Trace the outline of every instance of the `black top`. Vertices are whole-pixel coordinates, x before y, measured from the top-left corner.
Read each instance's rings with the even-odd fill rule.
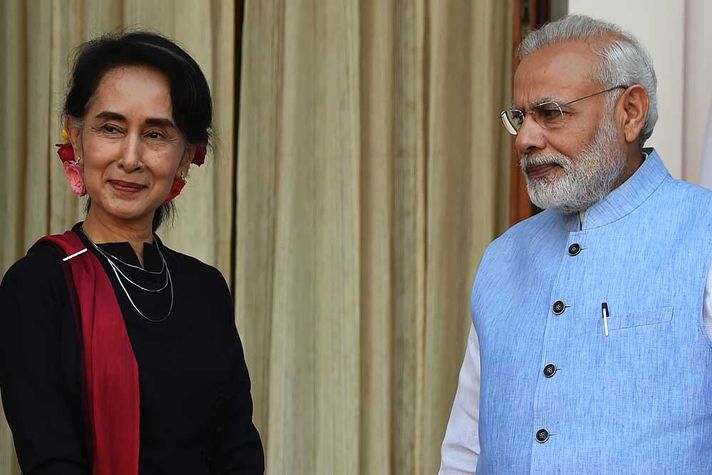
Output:
[[[139,369],[140,403],[140,474],[263,474],[263,451],[258,432],[252,422],[252,404],[249,378],[242,347],[233,319],[232,299],[225,281],[218,270],[195,259],[168,249],[157,240],[167,264],[174,287],[173,310],[164,322],[154,323],[141,316],[134,308],[104,257],[94,249],[82,233],[78,232],[87,248],[100,259],[114,287]],[[42,244],[9,268],[0,285],[0,386],[5,414],[12,430],[19,462],[24,474],[91,474],[91,464],[86,435],[81,386],[81,347],[66,281],[62,252],[50,244]],[[122,278],[125,287],[138,309],[151,319],[157,319],[166,314],[171,302],[170,285],[158,292],[148,292],[136,288]],[[144,288],[158,289],[166,282],[166,273],[150,274],[119,263],[119,269]],[[127,263],[139,266],[139,261],[128,243],[100,244],[101,249]],[[156,272],[162,270],[162,262],[155,243],[144,246],[145,269]]]

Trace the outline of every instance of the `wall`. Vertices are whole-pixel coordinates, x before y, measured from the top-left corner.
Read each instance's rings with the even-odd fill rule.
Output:
[[[657,148],[673,175],[698,183],[704,138],[712,97],[712,57],[709,53],[709,48],[712,43],[712,30],[705,28],[712,18],[712,2],[705,0],[685,0],[681,1],[657,0],[569,0],[568,13],[581,13],[616,23],[639,39],[652,55],[658,79],[659,120],[654,133],[648,144]]]

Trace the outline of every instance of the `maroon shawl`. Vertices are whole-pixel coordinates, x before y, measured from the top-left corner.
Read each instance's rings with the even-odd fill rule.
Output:
[[[90,441],[92,450],[94,475],[138,475],[139,437],[139,394],[138,367],[127,332],[124,320],[112,285],[98,258],[91,252],[85,252],[67,260],[70,267],[80,314],[78,321],[83,349],[84,389]],[[70,256],[86,248],[76,233],[68,231],[61,235],[52,235],[41,238],[36,245],[42,242],[50,242]]]

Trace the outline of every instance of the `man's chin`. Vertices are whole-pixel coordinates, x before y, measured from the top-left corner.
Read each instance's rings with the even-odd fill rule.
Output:
[[[527,180],[527,189],[530,200],[534,205],[541,209],[553,209],[565,214],[572,214],[577,212],[581,206],[577,203],[571,203],[571,197],[566,197],[559,193],[552,192],[552,187],[551,178],[544,177],[534,180]]]

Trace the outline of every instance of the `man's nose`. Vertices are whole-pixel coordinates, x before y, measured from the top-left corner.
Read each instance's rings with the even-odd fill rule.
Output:
[[[515,139],[515,148],[520,155],[527,153],[535,149],[541,149],[545,148],[546,144],[545,129],[537,123],[531,115],[532,114],[526,114]]]

